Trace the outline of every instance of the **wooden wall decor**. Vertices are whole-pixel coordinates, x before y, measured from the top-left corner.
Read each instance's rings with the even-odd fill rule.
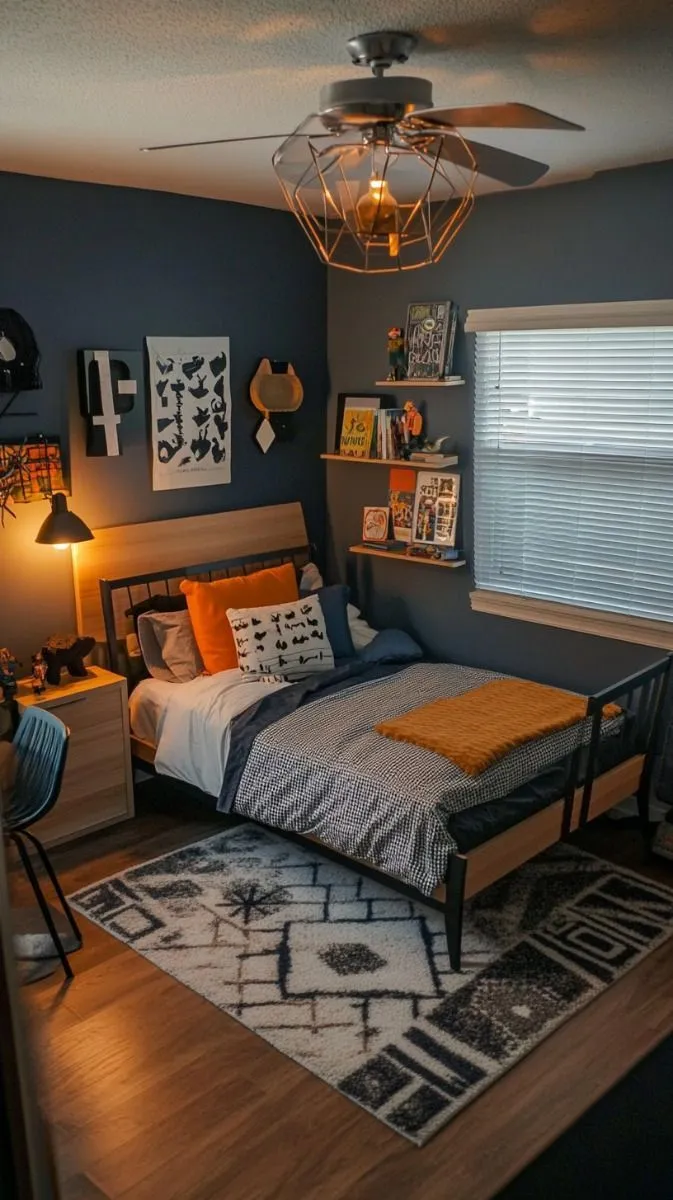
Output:
[[[142,376],[142,355],[140,351],[113,350],[80,350],[78,354],[80,410],[87,423],[87,435],[86,452],[88,456],[119,456],[122,450],[119,438],[119,428],[122,416],[129,413],[133,407]]]
[[[298,501],[281,504],[180,518],[162,520],[94,530],[94,540],[73,547],[78,632],[90,633],[99,642],[106,640],[100,597],[99,580],[124,578],[181,567],[187,568],[196,563],[210,562],[259,553],[261,563],[265,553],[307,545],[308,539],[302,507]],[[125,608],[132,602],[147,597],[147,591],[144,587],[131,599],[121,590],[115,594],[117,626],[123,629]]]
[[[255,433],[255,438],[263,453],[267,453],[274,440],[290,440],[294,432],[293,423],[290,416],[302,405],[304,393],[302,384],[290,362],[262,358],[250,385],[250,397],[253,404],[264,416]]]

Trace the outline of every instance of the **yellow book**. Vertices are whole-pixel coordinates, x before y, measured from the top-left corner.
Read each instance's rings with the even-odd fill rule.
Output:
[[[365,458],[370,456],[376,417],[376,410],[371,408],[354,408],[348,407],[344,409],[340,441],[339,453],[344,456],[359,458]]]

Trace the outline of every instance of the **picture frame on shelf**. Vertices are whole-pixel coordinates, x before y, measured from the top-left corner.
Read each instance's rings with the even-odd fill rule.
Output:
[[[388,506],[365,506],[363,510],[362,541],[366,543],[387,543],[388,535],[390,516],[390,510]]]
[[[453,549],[456,545],[458,513],[460,490],[460,475],[447,472],[436,473],[419,471],[417,476],[413,520],[412,543],[422,546],[433,546]]]
[[[381,406],[385,406],[385,398],[378,394],[347,392],[340,392],[337,396],[337,404],[334,445],[334,453],[339,455],[340,451],[344,412],[347,407],[354,408],[370,408],[377,411]]]

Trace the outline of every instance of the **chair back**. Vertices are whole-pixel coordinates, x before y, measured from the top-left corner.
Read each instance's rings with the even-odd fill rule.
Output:
[[[7,818],[9,829],[17,829],[27,827],[43,817],[52,809],[58,799],[68,750],[69,730],[63,722],[48,711],[36,707],[27,709],[22,716],[13,743],[16,756],[16,776],[13,799]]]

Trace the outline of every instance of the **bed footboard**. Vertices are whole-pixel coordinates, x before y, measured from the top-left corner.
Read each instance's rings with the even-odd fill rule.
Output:
[[[463,911],[464,901],[598,816],[635,792],[643,837],[648,848],[650,839],[649,805],[654,761],[660,735],[673,655],[668,655],[649,667],[587,698],[586,720],[591,722],[588,751],[579,746],[570,760],[564,798],[465,854],[455,854],[450,857],[444,884],[434,895],[443,903],[448,952],[452,970],[460,971]],[[620,731],[619,764],[601,774],[599,770],[602,712],[607,703],[618,703],[626,712]]]

